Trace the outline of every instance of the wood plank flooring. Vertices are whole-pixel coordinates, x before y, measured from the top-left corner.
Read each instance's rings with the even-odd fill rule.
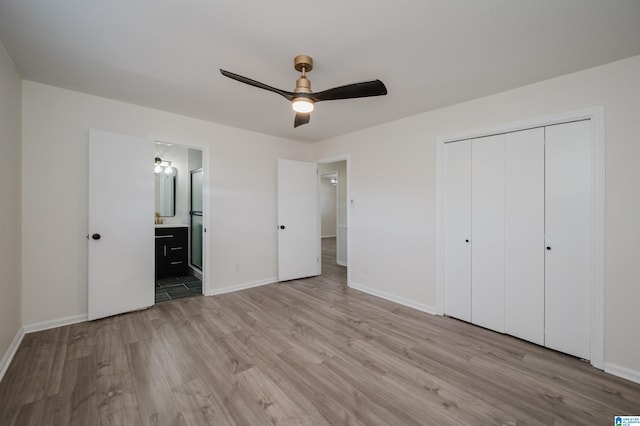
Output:
[[[323,257],[324,275],[211,297],[197,297],[159,304],[147,310],[26,335],[0,386],[0,425],[266,425],[270,424],[297,425],[351,424],[355,425],[542,424],[612,425],[614,415],[640,415],[640,385],[600,372],[577,359],[449,318],[431,316],[345,287],[346,269],[335,265],[335,240],[325,240]]]

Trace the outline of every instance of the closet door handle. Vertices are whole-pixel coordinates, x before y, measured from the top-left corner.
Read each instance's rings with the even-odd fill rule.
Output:
[[[550,251],[552,249],[550,248],[552,247],[548,246],[547,245],[546,250]]]
[[[465,243],[469,243],[469,239],[467,239],[466,238]]]

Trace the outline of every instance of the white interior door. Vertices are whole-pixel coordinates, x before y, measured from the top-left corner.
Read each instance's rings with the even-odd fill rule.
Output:
[[[319,181],[316,163],[278,159],[278,192],[277,196],[278,212],[278,280],[282,281],[318,275],[321,273],[320,253],[320,221],[318,203],[319,196],[318,191]]]
[[[444,144],[445,167],[444,210],[444,314],[471,322],[471,140],[466,140]]]
[[[544,171],[544,127],[506,134],[505,187],[505,330],[509,334],[544,346]]]
[[[90,133],[89,150],[89,254],[88,318],[92,320],[154,305],[154,176],[152,167],[154,155],[154,142],[150,140],[91,129]]]
[[[502,134],[473,140],[472,149],[472,231],[473,235],[471,268],[472,294],[472,323],[501,332],[505,332],[505,286],[505,160],[505,141],[506,135]]]
[[[545,127],[545,150],[546,245],[545,296],[545,346],[586,359],[590,359],[590,285],[589,278],[591,245],[590,154],[590,123],[588,120]]]

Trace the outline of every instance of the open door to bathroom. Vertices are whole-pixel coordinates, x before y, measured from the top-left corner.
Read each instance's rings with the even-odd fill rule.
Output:
[[[154,304],[154,174],[151,166],[154,155],[154,142],[151,140],[91,129],[89,141],[89,202],[88,235],[88,319],[92,320],[148,307]]]

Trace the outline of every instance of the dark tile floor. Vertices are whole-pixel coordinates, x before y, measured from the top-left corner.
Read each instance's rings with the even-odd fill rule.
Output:
[[[192,276],[182,276],[180,277],[169,277],[156,280],[155,295],[155,303],[163,302],[180,298],[202,295],[202,282],[199,278]]]

